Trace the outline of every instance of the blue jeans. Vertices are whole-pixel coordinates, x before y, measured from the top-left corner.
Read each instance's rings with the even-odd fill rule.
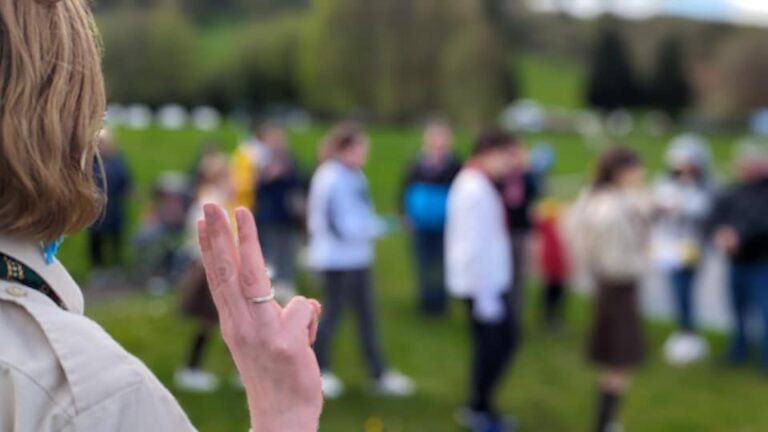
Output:
[[[445,312],[447,298],[445,286],[444,247],[444,231],[416,231],[413,235],[413,243],[417,266],[416,270],[418,281],[419,308],[422,312],[430,314],[441,314]]]
[[[752,306],[759,312],[763,332],[762,336],[761,365],[768,372],[768,260],[763,262],[743,264],[733,263],[731,270],[731,303],[733,310],[735,322],[729,352],[729,360],[733,362],[743,362],[748,357],[748,339],[746,331],[746,320]]]
[[[682,268],[671,271],[668,275],[676,308],[679,328],[683,331],[690,332],[695,331],[695,322],[693,308],[693,294],[695,274],[695,268]]]

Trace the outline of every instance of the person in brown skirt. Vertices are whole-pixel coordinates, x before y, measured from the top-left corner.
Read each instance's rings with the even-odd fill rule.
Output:
[[[599,396],[595,432],[606,432],[616,430],[614,423],[619,402],[629,383],[632,372],[644,359],[644,341],[637,294],[639,282],[647,267],[647,246],[651,207],[643,188],[644,174],[638,155],[630,149],[618,147],[604,151],[599,161],[594,182],[574,206],[570,232],[583,265],[597,286],[593,320],[588,345],[588,357],[599,369]]]
[[[212,392],[218,387],[218,378],[202,368],[203,354],[219,321],[218,314],[209,289],[197,239],[197,221],[203,217],[202,205],[206,203],[213,203],[226,207],[232,202],[233,192],[225,156],[218,149],[212,148],[205,151],[201,157],[196,172],[197,179],[196,198],[188,216],[189,241],[185,247],[193,259],[180,283],[180,308],[183,315],[198,322],[198,330],[193,337],[184,366],[175,372],[175,384],[179,389],[197,392]]]

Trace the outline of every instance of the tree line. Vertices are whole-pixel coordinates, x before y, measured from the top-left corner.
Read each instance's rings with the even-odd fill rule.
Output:
[[[411,121],[430,114],[443,115],[465,125],[476,125],[494,119],[504,105],[525,93],[516,80],[515,56],[525,50],[526,18],[511,0],[100,0],[97,15],[105,46],[104,64],[110,101],[125,103],[212,105],[224,111],[239,109],[257,111],[278,105],[303,106],[318,114],[332,116],[358,116],[376,121],[397,122]],[[584,87],[584,105],[607,111],[619,108],[659,108],[676,117],[696,99],[698,89],[691,84],[683,42],[670,37],[658,44],[655,65],[644,74],[633,65],[633,58],[615,24],[598,27],[585,66],[588,72]],[[744,92],[755,106],[754,92]],[[734,100],[733,106],[742,107],[743,103]]]

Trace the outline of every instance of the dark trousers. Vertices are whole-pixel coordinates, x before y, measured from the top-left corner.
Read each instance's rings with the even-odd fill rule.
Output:
[[[748,354],[748,341],[746,323],[749,311],[753,306],[759,313],[763,332],[762,339],[761,366],[768,372],[768,261],[755,263],[743,264],[733,263],[731,270],[731,303],[735,320],[729,352],[730,361],[737,362],[744,361]]]
[[[193,338],[189,351],[186,364],[187,368],[192,369],[199,369],[203,362],[203,358],[206,347],[209,345],[212,328],[215,325],[207,323],[203,323],[200,328]]]
[[[527,265],[528,243],[529,233],[525,230],[513,230],[510,237],[511,239],[513,267],[513,284],[511,294],[509,297],[511,304],[513,316],[515,326],[519,328],[521,324],[517,319],[521,318],[525,300],[524,296],[525,292],[527,277]]]
[[[364,270],[332,271],[323,272],[323,288],[324,292],[323,311],[314,348],[318,361],[321,370],[328,370],[330,366],[330,352],[332,340],[336,332],[345,307],[350,307],[356,316],[360,342],[371,377],[377,379],[381,377],[385,369],[377,333],[374,300],[374,295],[370,271]]]
[[[416,231],[413,235],[413,245],[417,265],[419,305],[421,311],[428,314],[441,314],[445,311],[447,299],[444,278],[444,231]]]
[[[551,325],[557,325],[564,319],[564,307],[565,287],[562,279],[552,279],[546,280],[542,292],[543,317],[546,324]]]
[[[693,309],[693,295],[695,272],[695,268],[681,268],[670,272],[668,276],[670,281],[675,305],[677,310],[678,324],[680,329],[687,332],[691,332],[695,330],[695,323]]]
[[[89,229],[89,252],[92,267],[97,268],[110,264],[115,265],[122,265],[123,238],[122,233],[120,228],[112,229]],[[111,259],[107,258],[108,249],[112,255]]]
[[[517,346],[517,332],[515,328],[515,320],[507,306],[504,318],[496,323],[484,323],[475,319],[473,313],[473,303],[470,299],[467,303],[470,321],[473,355],[471,373],[471,386],[469,402],[469,407],[476,411],[494,413],[494,408],[492,402],[493,394],[502,378]],[[509,304],[508,299],[504,298],[505,305]]]
[[[293,226],[282,224],[261,224],[259,231],[259,239],[263,249],[264,258],[271,269],[273,273],[271,279],[277,283],[286,283],[291,285],[295,285],[296,265],[296,260],[299,236],[297,231]]]

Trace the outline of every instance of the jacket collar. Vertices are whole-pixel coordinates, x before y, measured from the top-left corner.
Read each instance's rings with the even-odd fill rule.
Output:
[[[62,264],[56,259],[50,264],[45,263],[41,245],[37,242],[27,241],[3,235],[0,235],[0,251],[27,266],[38,274],[62,300],[68,311],[83,315],[84,311],[84,300],[81,290]]]

